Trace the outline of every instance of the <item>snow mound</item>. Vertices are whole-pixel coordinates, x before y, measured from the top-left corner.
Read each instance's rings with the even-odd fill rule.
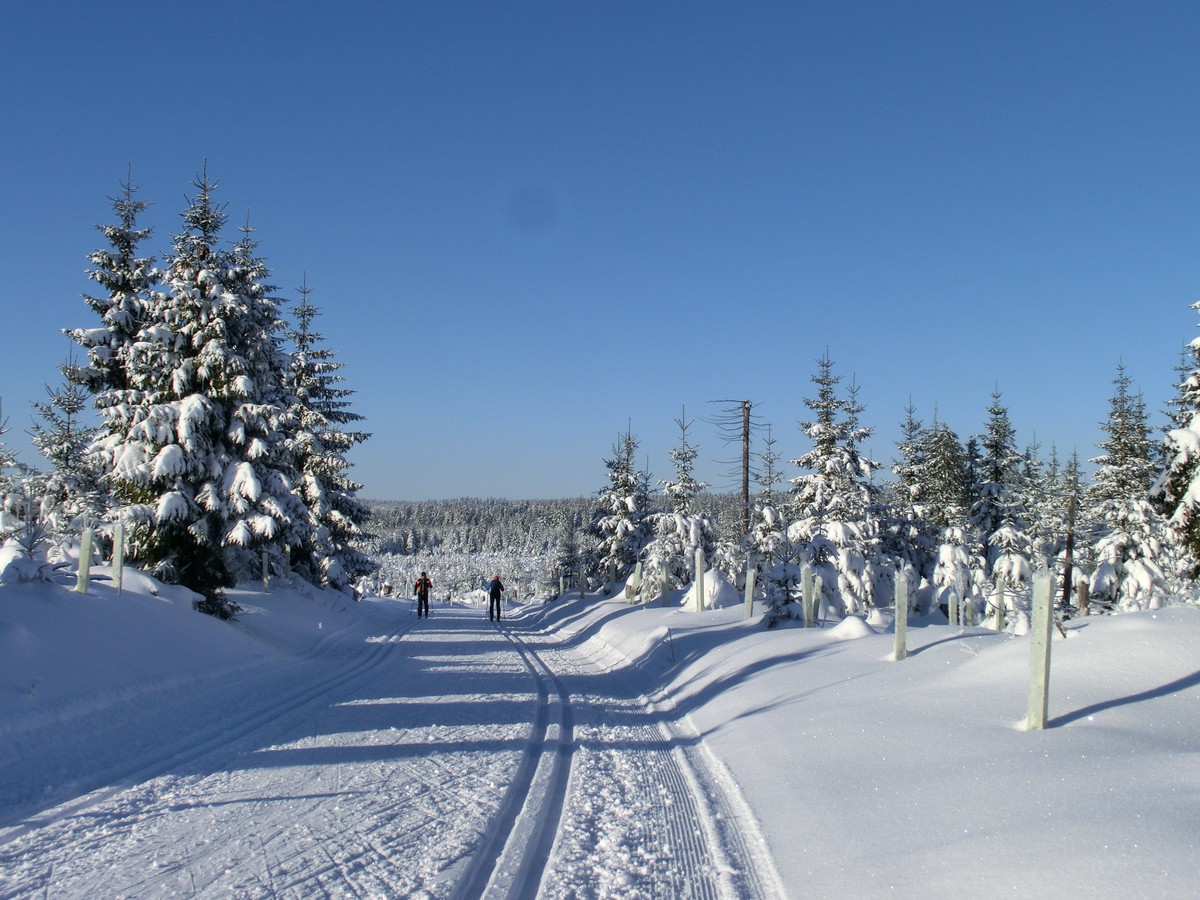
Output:
[[[845,618],[827,632],[830,637],[836,640],[853,640],[875,635],[877,631],[860,616],[851,615]]]
[[[709,610],[733,607],[744,601],[739,592],[720,571],[714,570],[705,571],[703,578],[704,596],[703,609]],[[695,585],[693,584],[685,594],[682,603],[683,608],[687,610],[696,610]]]

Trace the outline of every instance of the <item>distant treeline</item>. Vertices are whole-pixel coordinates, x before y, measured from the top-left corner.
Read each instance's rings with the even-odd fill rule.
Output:
[[[583,532],[591,521],[597,502],[595,497],[525,500],[464,498],[447,500],[405,501],[366,501],[371,511],[369,527],[373,537],[363,544],[364,551],[373,557],[427,553],[509,553],[534,556],[553,553],[567,522]],[[700,514],[709,516],[722,531],[727,527],[734,535],[740,528],[740,498],[734,493],[702,493],[698,503]]]

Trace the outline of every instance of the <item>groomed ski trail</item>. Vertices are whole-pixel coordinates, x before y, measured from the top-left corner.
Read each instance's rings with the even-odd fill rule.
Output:
[[[164,712],[168,738],[157,748],[94,773],[75,773],[79,792],[0,826],[0,898],[101,896],[518,898],[661,897],[730,898],[783,896],[777,876],[735,785],[664,699],[652,703],[600,642],[552,627],[545,608],[530,608],[500,624],[490,623],[480,610],[435,606],[432,620],[413,620],[401,602],[368,628],[328,637],[309,658],[274,674],[243,672],[247,702],[231,704],[212,686]]]
[[[536,611],[511,627],[511,637],[539,664],[553,671],[557,688],[568,700],[573,746],[567,749],[571,762],[566,798],[553,804],[556,837],[535,895],[546,898],[753,898],[785,896],[782,886],[752,815],[723,765],[713,757],[685,720],[677,720],[666,697],[653,702],[639,692],[635,682],[623,669],[621,660],[597,638],[539,627]],[[535,896],[534,884],[523,885],[524,892],[497,896]]]

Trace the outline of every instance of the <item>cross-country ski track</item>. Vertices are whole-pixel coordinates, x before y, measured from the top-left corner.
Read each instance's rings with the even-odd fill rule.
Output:
[[[22,783],[46,786],[41,795],[3,799],[21,815],[0,823],[0,896],[107,897],[698,897],[771,897],[783,894],[765,845],[733,781],[666,698],[648,699],[618,655],[600,641],[583,604],[528,607],[497,625],[478,608],[435,605],[432,619],[418,620],[400,600],[343,615],[331,610],[326,636],[301,656],[223,669],[204,679],[160,686],[76,712],[66,721],[28,722],[16,732],[12,754],[29,773]],[[80,771],[78,749],[56,753],[60,742],[95,740],[98,751]]]

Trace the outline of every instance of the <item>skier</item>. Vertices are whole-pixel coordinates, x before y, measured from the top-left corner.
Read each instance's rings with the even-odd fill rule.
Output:
[[[426,572],[422,570],[420,578],[415,582],[415,591],[417,599],[417,614],[419,619],[424,613],[424,617],[429,618],[429,598],[432,587],[432,582],[428,577]]]
[[[501,598],[504,588],[501,582],[499,575],[495,575],[490,583],[489,590],[489,621],[494,619],[498,622],[501,618]]]

